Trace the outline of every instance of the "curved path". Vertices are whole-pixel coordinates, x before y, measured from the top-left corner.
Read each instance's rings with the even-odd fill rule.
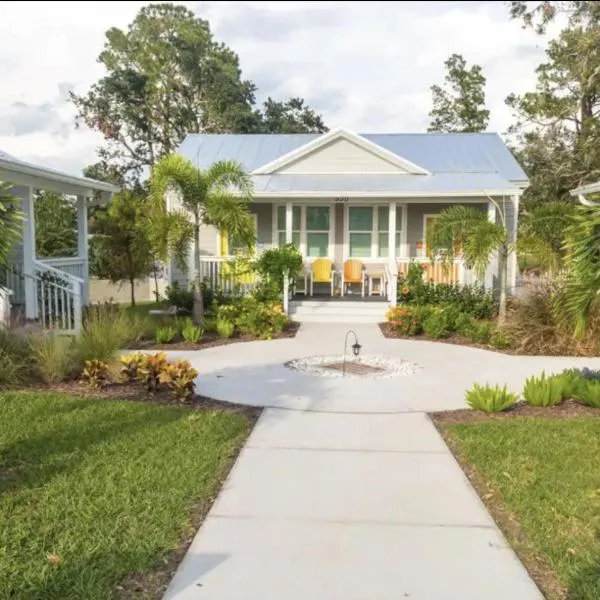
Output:
[[[340,378],[318,377],[293,371],[284,366],[285,361],[305,357],[343,353],[345,335],[350,325],[306,323],[302,325],[295,338],[232,344],[199,351],[170,353],[190,360],[200,373],[197,383],[200,394],[221,400],[250,405],[321,412],[391,413],[412,411],[427,412],[465,407],[463,394],[474,382],[506,384],[515,391],[519,391],[528,375],[539,374],[544,368],[548,374],[572,366],[587,366],[600,368],[600,359],[514,356],[492,351],[439,342],[386,339],[375,325],[358,325],[351,328],[358,334],[363,354],[398,357],[421,366],[419,374],[388,378],[371,379],[351,377]],[[353,340],[350,336],[349,347]]]
[[[190,359],[201,374],[197,381],[200,393],[222,400],[271,407],[264,411],[166,593],[165,600],[526,600],[542,600],[541,594],[497,528],[428,417],[427,411],[464,407],[464,392],[474,381],[507,384],[517,392],[528,375],[578,365],[600,367],[599,359],[518,357],[442,343],[385,339],[374,324],[355,327],[364,353],[400,357],[421,366],[419,373],[385,379],[327,378],[293,372],[282,365],[289,359],[342,352],[347,327],[338,325],[305,324],[294,339],[234,344],[195,352],[171,353]]]

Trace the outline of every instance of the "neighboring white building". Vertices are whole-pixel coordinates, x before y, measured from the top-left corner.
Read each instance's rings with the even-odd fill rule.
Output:
[[[20,202],[20,208],[25,215],[22,240],[14,250],[12,266],[0,272],[0,284],[12,291],[10,300],[13,307],[21,307],[27,320],[35,320],[46,326],[69,332],[77,331],[81,323],[81,310],[88,302],[89,273],[88,268],[88,206],[93,202],[106,203],[119,188],[107,183],[72,175],[23,161],[0,151],[0,180],[13,185],[12,192]],[[40,258],[36,256],[34,190],[43,190],[76,196],[77,204],[78,251],[75,257]]]
[[[287,242],[293,242],[303,254],[309,279],[315,260],[324,259],[333,265],[333,283],[320,286],[321,295],[341,295],[343,266],[350,258],[361,262],[364,268],[366,296],[373,290],[370,274],[382,275],[386,282],[384,294],[388,304],[395,304],[395,279],[411,260],[427,262],[425,244],[427,226],[448,204],[468,204],[481,208],[494,222],[499,218],[498,207],[503,211],[514,240],[517,234],[519,199],[528,182],[526,174],[498,135],[492,133],[358,134],[341,129],[322,134],[189,134],[178,151],[202,169],[221,159],[238,160],[253,176],[255,191],[250,209],[255,219],[257,235],[256,253]],[[225,233],[207,225],[201,232],[202,276],[217,286],[224,264],[234,255],[235,243]],[[439,265],[428,266],[430,275],[436,281],[470,282],[474,278],[458,258],[451,273],[443,273]],[[193,278],[193,251],[191,247],[187,272],[179,270],[174,262],[169,265],[168,281],[187,285]],[[518,273],[515,254],[509,264],[509,282],[513,287]],[[492,287],[497,277],[497,263],[492,261],[485,284]],[[168,197],[170,209],[177,206],[176,194]]]

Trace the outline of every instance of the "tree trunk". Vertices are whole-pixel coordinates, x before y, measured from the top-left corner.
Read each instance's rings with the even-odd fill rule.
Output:
[[[507,297],[508,275],[508,249],[504,246],[500,248],[498,255],[499,261],[499,307],[498,322],[501,326],[505,323],[507,310]]]
[[[199,238],[200,236],[200,226],[199,219],[196,217],[194,224],[194,283],[193,306],[193,318],[196,324],[200,327],[204,327],[204,312],[202,290],[202,282],[200,258]]]
[[[131,306],[135,306],[136,305],[135,296],[135,278],[131,277],[130,277],[131,297]]]
[[[160,301],[159,294],[158,282],[157,271],[157,262],[154,258],[153,261],[153,275],[155,287],[155,301],[158,302]]]

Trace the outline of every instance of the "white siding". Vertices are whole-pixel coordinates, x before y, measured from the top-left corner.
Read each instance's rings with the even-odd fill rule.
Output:
[[[338,139],[284,167],[276,172],[290,174],[309,173],[313,174],[321,173],[407,173],[405,171],[374,153],[368,151],[356,144],[345,139]]]

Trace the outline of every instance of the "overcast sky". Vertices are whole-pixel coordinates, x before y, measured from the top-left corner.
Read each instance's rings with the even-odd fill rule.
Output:
[[[491,115],[490,130],[504,133],[512,118],[503,101],[510,92],[522,93],[535,85],[535,68],[543,58],[546,40],[510,21],[506,4],[500,1],[394,2],[183,2],[209,21],[216,37],[239,54],[244,77],[257,83],[260,97],[270,95],[278,99],[299,95],[323,115],[328,127],[345,127],[358,132],[416,132],[426,130],[431,102],[430,85],[443,82],[443,61],[452,53],[462,53],[469,63],[482,64],[487,81],[487,100]],[[7,1],[0,3],[0,66],[3,74],[0,89],[0,149],[24,159],[76,173],[95,160],[95,148],[101,140],[93,132],[75,129],[72,106],[67,100],[69,89],[82,93],[103,74],[96,61],[104,43],[104,32],[113,25],[125,29],[144,2],[43,2]]]

